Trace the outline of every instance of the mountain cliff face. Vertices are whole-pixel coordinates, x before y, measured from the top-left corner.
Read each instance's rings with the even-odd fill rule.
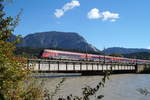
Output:
[[[73,49],[85,51],[87,50],[88,51],[99,52],[99,50],[95,48],[95,47],[88,43],[87,42],[84,38],[77,33],[69,32],[62,32],[53,31],[49,32],[42,32],[31,34],[28,35],[23,38],[22,39],[22,43],[21,43],[16,46],[21,47],[25,47],[42,48],[58,48],[69,49]]]
[[[127,48],[115,47],[111,47],[113,48],[108,48],[102,51],[107,54],[117,53],[122,54],[127,54],[136,53],[145,52],[150,53],[150,50],[149,49],[145,49],[131,48]]]

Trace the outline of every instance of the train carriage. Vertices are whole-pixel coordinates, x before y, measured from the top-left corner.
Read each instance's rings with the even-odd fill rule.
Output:
[[[134,64],[138,63],[141,64],[150,64],[150,61],[148,60],[132,59],[120,57],[105,56],[103,55],[90,54],[84,53],[80,53],[65,51],[57,50],[45,49],[43,53],[42,54],[42,58],[55,59],[60,59],[75,60],[81,60],[96,61],[104,62],[108,63],[106,62],[117,63],[125,63]]]

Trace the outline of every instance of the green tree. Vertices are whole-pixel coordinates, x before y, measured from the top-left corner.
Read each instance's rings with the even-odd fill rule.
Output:
[[[121,54],[115,53],[113,53],[108,56],[119,57],[123,57],[123,55]]]
[[[25,81],[26,80],[30,81],[30,78],[28,77],[30,73],[30,71],[27,67],[27,59],[15,56],[14,57],[13,51],[14,53],[16,43],[20,42],[18,37],[15,41],[9,41],[9,39],[12,35],[14,31],[14,29],[18,23],[19,19],[19,15],[16,16],[16,18],[14,18],[10,16],[8,17],[4,11],[4,1],[6,0],[0,0],[0,100],[36,100],[41,99],[37,96],[40,96],[39,88],[33,87],[32,88],[33,84],[24,85]]]

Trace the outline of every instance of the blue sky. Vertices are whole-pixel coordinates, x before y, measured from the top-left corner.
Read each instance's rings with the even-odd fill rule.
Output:
[[[15,30],[15,34],[20,34],[24,36],[30,33],[38,32],[53,31],[76,32],[85,38],[89,43],[93,45],[99,49],[103,49],[105,47],[116,47],[139,48],[150,48],[150,15],[149,11],[150,7],[150,0],[72,0],[18,0],[14,0],[14,3],[7,4],[5,9],[8,15],[15,16],[19,12],[22,7],[23,11],[21,18],[20,24]]]

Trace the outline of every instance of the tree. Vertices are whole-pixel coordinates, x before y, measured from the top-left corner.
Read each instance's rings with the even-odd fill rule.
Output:
[[[123,55],[118,53],[113,53],[108,56],[119,57],[123,57]]]
[[[15,49],[15,45],[19,42],[19,38],[18,38],[14,41],[9,41],[9,40],[12,35],[14,31],[14,29],[18,23],[19,19],[19,15],[16,16],[16,18],[14,18],[10,16],[8,17],[4,11],[4,4],[3,4],[5,0],[0,0],[0,100],[38,100],[39,97],[36,97],[39,95],[40,97],[38,90],[39,92],[39,88],[34,87],[36,88],[30,87],[33,85],[31,84],[30,84],[27,86],[24,85],[24,81],[27,80],[29,80],[29,75],[30,71],[27,67],[27,60],[24,58],[18,57],[13,54],[13,53]]]

